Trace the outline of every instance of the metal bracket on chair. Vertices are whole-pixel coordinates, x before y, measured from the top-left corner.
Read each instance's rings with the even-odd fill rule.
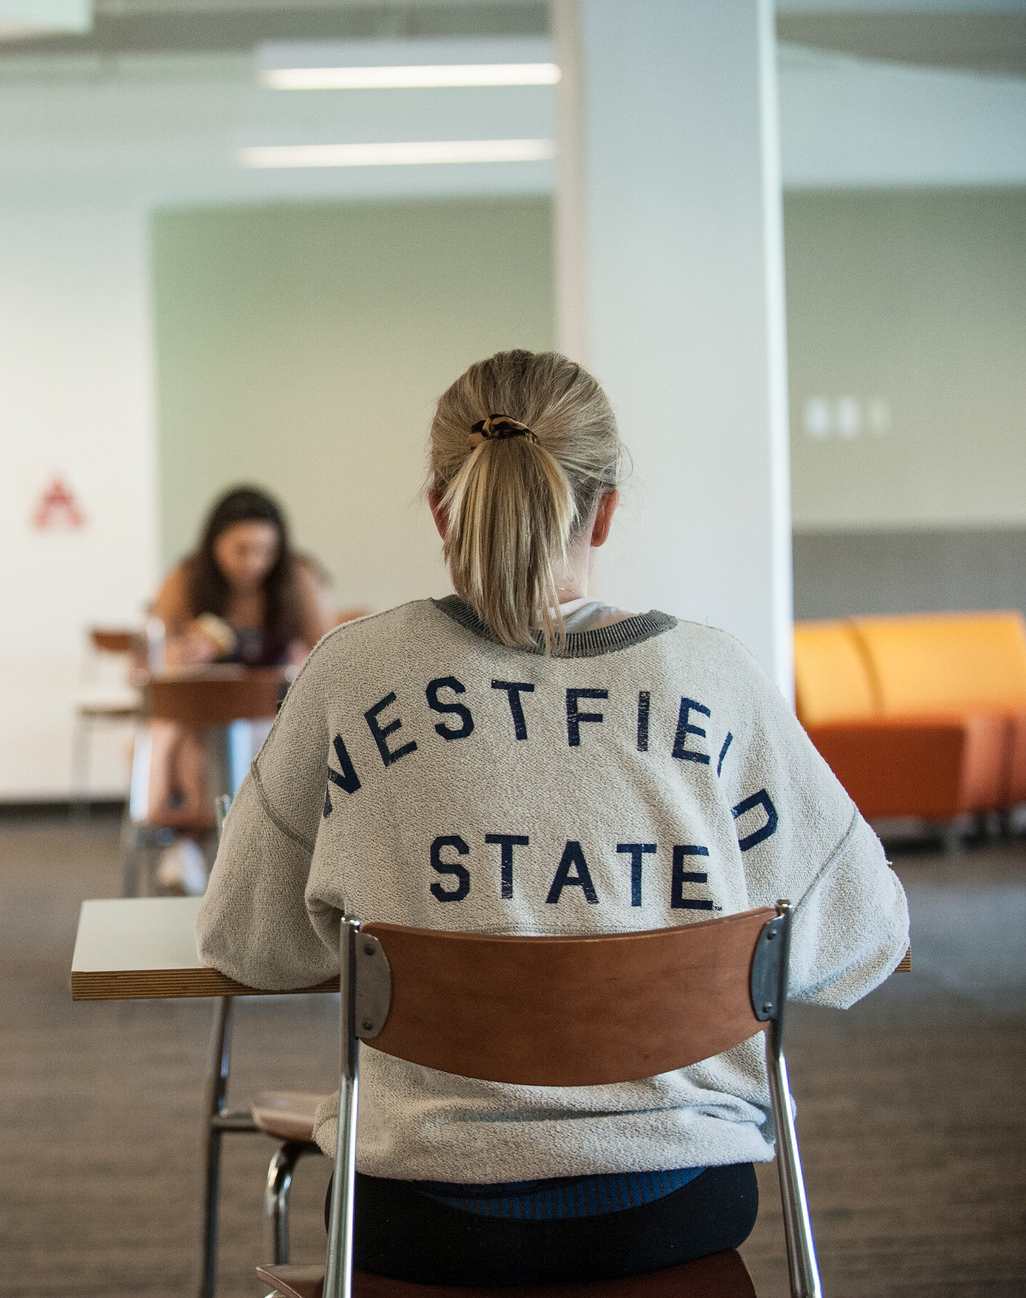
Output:
[[[753,1012],[760,1022],[779,1018],[783,1010],[783,1002],[786,997],[787,952],[786,931],[789,915],[781,914],[766,923],[761,932],[754,951],[751,970],[750,989]]]
[[[359,932],[355,936],[355,1019],[357,1036],[365,1040],[373,1039],[383,1030],[390,1008],[392,987],[390,966],[380,942],[372,936]]]

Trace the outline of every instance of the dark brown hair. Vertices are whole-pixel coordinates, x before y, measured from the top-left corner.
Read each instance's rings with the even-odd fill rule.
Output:
[[[231,489],[215,503],[206,521],[199,546],[185,562],[191,609],[194,616],[208,612],[224,618],[230,595],[230,588],[214,557],[214,546],[218,538],[234,524],[251,521],[270,523],[278,532],[278,553],[275,562],[264,578],[262,587],[265,598],[264,629],[277,635],[286,642],[295,638],[301,633],[296,575],[297,559],[290,546],[287,523],[280,507],[270,496],[254,487],[245,486]]]

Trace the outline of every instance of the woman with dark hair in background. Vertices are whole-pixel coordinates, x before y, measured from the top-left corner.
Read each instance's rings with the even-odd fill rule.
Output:
[[[206,521],[198,548],[167,575],[150,610],[164,626],[166,663],[170,668],[197,667],[212,663],[234,663],[256,668],[301,663],[332,622],[324,598],[325,582],[315,561],[291,549],[286,521],[276,501],[254,487],[238,487],[224,494],[214,505]],[[206,784],[206,762],[200,732],[168,723],[153,723],[149,806],[155,813],[173,810],[185,825],[213,819]],[[207,873],[199,845],[184,836],[164,852],[157,878],[165,887],[201,893]]]
[[[313,560],[296,554],[290,547],[287,524],[277,503],[255,487],[235,488],[216,502],[206,522],[199,547],[168,575],[154,601],[151,612],[165,624],[167,663],[174,666],[230,661],[256,667],[301,663],[332,622],[323,600],[324,582]]]

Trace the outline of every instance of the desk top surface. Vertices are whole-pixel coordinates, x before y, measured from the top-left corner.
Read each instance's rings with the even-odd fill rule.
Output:
[[[246,986],[203,964],[197,955],[194,930],[202,898],[90,899],[82,903],[71,971],[72,999],[109,999],[278,994]],[[300,991],[338,991],[337,980],[317,986]]]
[[[72,965],[72,972],[82,972],[202,968],[196,949],[194,929],[202,898],[198,897],[85,900],[82,904]]]

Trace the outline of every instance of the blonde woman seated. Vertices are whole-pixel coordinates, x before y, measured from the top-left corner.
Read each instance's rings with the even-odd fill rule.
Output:
[[[153,601],[151,613],[164,624],[165,658],[168,668],[195,667],[216,663],[235,663],[252,668],[300,664],[333,622],[326,606],[323,578],[313,561],[292,551],[285,519],[277,503],[256,488],[242,487],[228,492],[215,503],[205,523],[199,547],[168,575]],[[149,803],[150,811],[188,826],[214,824],[202,738],[198,731],[168,723],[153,723],[151,737],[151,773]],[[165,853],[157,872],[163,886],[201,892],[207,878],[201,852],[193,838],[181,838]],[[255,748],[271,726],[257,732]]]
[[[563,356],[515,351],[474,364],[440,399],[432,426],[429,499],[457,594],[413,602],[332,632],[308,659],[232,807],[197,928],[202,958],[241,982],[275,990],[337,977],[340,917],[448,930],[528,935],[609,933],[674,926],[791,899],[795,905],[791,984],[794,998],[844,1008],[892,972],[908,944],[906,899],[873,834],[803,732],[778,691],[739,643],[724,632],[656,611],[633,613],[605,605],[589,591],[590,557],[606,540],[617,504],[621,448],[612,409],[594,378]],[[498,1084],[447,1075],[364,1048],[356,1212],[356,1267],[410,1281],[465,1286],[599,1280],[650,1271],[738,1245],[752,1229],[758,1205],[753,1162],[772,1158],[772,1124],[762,1048],[752,1041],[691,1067],[636,1082],[571,1089]],[[333,1153],[337,1103],[319,1112],[315,1138]]]

